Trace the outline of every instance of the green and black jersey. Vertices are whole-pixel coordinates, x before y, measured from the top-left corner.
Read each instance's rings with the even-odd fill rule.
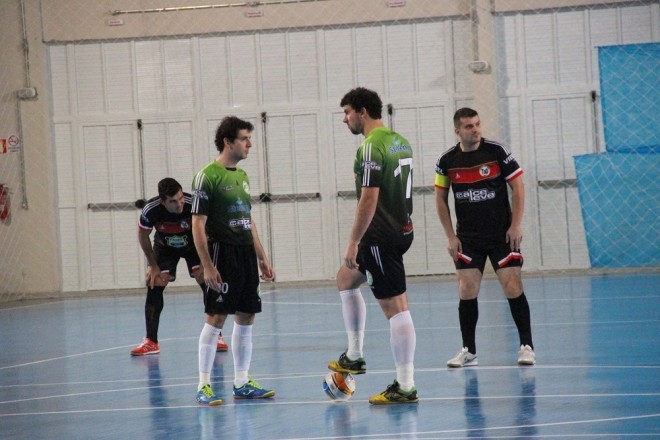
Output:
[[[253,245],[253,238],[251,230],[251,208],[249,179],[245,171],[239,168],[226,168],[214,160],[197,173],[193,181],[193,192],[192,213],[207,216],[206,231],[209,240],[231,245],[244,246]]]
[[[412,148],[406,139],[386,127],[378,127],[369,133],[358,148],[354,164],[356,189],[359,200],[361,193],[362,187],[379,187],[379,198],[377,208],[373,219],[361,241],[365,244],[397,244],[403,241],[404,237],[412,233],[413,229],[411,215],[413,210],[412,203],[412,174],[413,163]]]

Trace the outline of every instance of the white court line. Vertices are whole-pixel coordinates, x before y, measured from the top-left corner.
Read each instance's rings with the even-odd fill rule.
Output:
[[[360,434],[359,436],[343,436],[342,438],[350,439],[355,438],[381,438],[395,437],[399,438],[403,434],[407,434],[419,439],[421,435],[434,435],[433,439],[437,439],[436,435],[466,432],[477,432],[532,428],[536,428],[582,424],[608,423],[629,420],[636,420],[660,417],[660,413],[640,415],[566,421],[534,424],[498,426],[444,430],[399,432],[395,433]],[[205,406],[190,404],[192,405],[184,405],[161,407],[141,407],[131,408],[97,409],[55,411],[12,413],[14,414],[0,414],[0,418],[48,415],[60,415],[106,413],[165,410],[196,408],[210,408]],[[284,401],[271,400],[238,404],[234,403],[224,403],[216,408],[221,412],[223,407],[235,408],[240,406],[257,405],[297,406],[314,404],[325,405],[335,405],[339,403],[326,400],[320,401]],[[336,435],[331,437],[316,437],[290,438],[287,440],[313,440],[336,439]],[[353,400],[339,405],[350,405],[367,404],[368,400]],[[425,401],[440,399],[427,399],[421,398],[420,404]],[[441,400],[463,400],[463,398],[453,398]],[[500,399],[504,397],[493,397]]]
[[[644,300],[660,298],[660,295],[615,296],[594,298],[590,296],[580,297],[550,298],[535,298],[533,292],[527,296],[528,302],[533,303],[570,302],[592,302],[634,300]],[[340,300],[334,301],[310,302],[304,301],[285,301],[276,299],[266,300],[262,300],[262,304],[294,305],[298,306],[311,305],[332,305],[341,306]],[[453,304],[458,302],[458,298],[454,298],[440,301],[415,301],[413,297],[419,293],[407,292],[409,305],[428,305]],[[479,298],[479,303],[507,303],[507,299],[501,294],[501,298],[491,299]],[[376,301],[368,301],[367,306],[380,306]],[[370,292],[363,292],[365,295]]]
[[[84,385],[93,385],[148,382],[156,380],[167,382],[190,381],[196,381],[198,376],[184,376],[155,379],[144,378],[86,381],[59,382],[20,384],[0,385],[0,389],[24,388]],[[627,371],[634,370],[655,370],[660,369],[660,365],[656,366],[638,365],[561,365],[536,365],[532,367],[508,366],[484,366],[472,367],[471,371],[484,370],[496,371],[507,370],[517,370],[524,369],[537,370],[541,369],[545,370],[588,369],[594,370],[599,369],[623,369]],[[302,379],[321,376],[327,371],[322,369],[318,371],[297,373],[293,375],[289,374],[259,374],[260,380],[271,380]],[[459,372],[461,369],[451,369],[443,366],[431,368],[415,368],[415,374],[436,374],[440,372]],[[392,374],[396,372],[392,369],[385,369],[379,370],[369,369],[369,375]],[[232,383],[234,379],[225,379],[221,380],[213,380],[213,384]],[[162,385],[156,388],[164,388],[168,386],[177,386],[182,385],[173,383],[169,385]],[[146,386],[134,389],[148,389],[154,387]],[[212,379],[218,379],[215,375]]]
[[[125,392],[158,388],[162,389],[183,387],[184,386],[192,388],[198,384],[192,376],[185,378],[169,378],[163,380],[187,380],[191,382],[157,386],[153,387],[149,386],[122,388],[106,390],[97,390],[86,392],[74,393],[18,399],[6,401],[0,401],[0,405],[7,404],[34,401],[40,401],[46,399],[64,398],[111,393]],[[660,392],[655,393],[600,393],[578,394],[534,394],[535,398],[587,398],[636,397],[655,397],[660,396]],[[314,378],[322,376],[322,372],[306,372],[308,373],[260,375],[262,380],[285,380]],[[64,386],[76,385],[107,384],[128,383],[138,381],[151,381],[151,379],[139,379],[90,382],[76,382],[59,384]],[[434,397],[420,398],[420,401],[462,401],[466,397]],[[480,396],[479,399],[489,400],[516,399],[529,396],[522,395],[502,396]],[[435,373],[448,370],[446,368],[416,369],[416,374],[427,373]],[[391,375],[395,370],[369,370],[370,375],[386,374]],[[517,369],[521,367],[487,367],[486,369],[496,370],[507,369]],[[32,389],[42,386],[54,386],[58,384],[31,384]],[[214,384],[234,382],[232,378],[219,381],[213,381]],[[284,405],[298,404],[297,402],[282,401],[274,403]],[[177,407],[166,407],[148,407],[151,408],[179,408]]]
[[[641,324],[651,324],[660,322],[660,319],[654,320],[587,321],[581,321],[542,323],[535,323],[532,327],[553,327],[595,325],[618,325]],[[99,353],[125,349],[133,347],[135,344],[131,344],[92,351],[50,358],[28,362],[20,364],[9,365],[0,367],[1,370],[23,367],[61,360],[97,354]],[[345,330],[339,328],[334,331],[286,332],[260,333],[254,333],[253,338],[276,336],[307,336],[337,334],[345,335]],[[457,324],[449,326],[415,326],[416,331],[451,329],[459,328]],[[514,327],[514,323],[506,324],[494,324],[490,325],[486,324],[480,325],[480,328],[507,328]],[[198,335],[194,336],[162,339],[162,341],[168,341],[198,339]],[[380,329],[368,329],[364,332],[373,334],[378,333],[389,332],[390,328],[382,328]]]
[[[570,421],[520,425],[500,426],[472,428],[430,431],[413,431],[392,433],[364,434],[353,436],[342,436],[341,439],[368,438],[376,438],[381,439],[393,437],[398,439],[403,435],[409,435],[417,440],[421,440],[420,435],[433,435],[432,439],[441,439],[436,434],[447,434],[467,432],[476,432],[496,430],[504,430],[547,427],[586,424],[605,423],[621,421],[654,418],[660,417],[660,414],[643,414],[645,415],[615,417],[609,418],[577,420]],[[279,440],[320,440],[337,439],[336,435],[331,437],[309,437],[281,439]],[[553,436],[543,435],[536,436],[520,436],[524,438],[537,438],[557,437],[566,438],[567,434]],[[656,438],[658,434],[633,434],[625,433],[625,437],[638,435]],[[504,438],[508,439],[515,438],[510,436],[502,437],[494,437],[489,435],[488,438]],[[601,437],[601,434],[595,435],[590,434],[584,436],[593,437]],[[623,434],[611,434],[620,438]],[[578,437],[570,433],[570,438]],[[455,440],[458,437],[447,437]]]

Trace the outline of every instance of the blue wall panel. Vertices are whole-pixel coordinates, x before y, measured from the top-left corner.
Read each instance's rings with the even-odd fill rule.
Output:
[[[660,43],[637,44],[599,47],[598,51],[602,114],[606,148],[610,152],[660,152]]]

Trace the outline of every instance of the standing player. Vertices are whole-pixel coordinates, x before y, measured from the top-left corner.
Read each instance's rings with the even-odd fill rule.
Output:
[[[175,179],[167,177],[161,180],[158,185],[159,195],[147,201],[141,200],[136,201],[136,207],[143,209],[138,223],[139,230],[138,239],[148,263],[146,276],[147,294],[145,304],[146,337],[140,345],[131,350],[131,355],[138,356],[156,354],[160,352],[158,337],[159,319],[164,306],[163,292],[168,283],[176,279],[176,269],[180,258],[185,258],[191,278],[195,276],[200,285],[204,279],[196,276],[199,266],[199,258],[193,244],[191,224],[191,195],[183,192],[180,184]],[[220,333],[216,347],[216,351],[227,351],[228,347]],[[149,236],[155,227],[153,247]]]
[[[396,369],[396,379],[383,393],[369,397],[370,404],[415,403],[418,399],[414,381],[414,357],[416,342],[416,334],[407,301],[405,272],[403,256],[413,242],[412,205],[412,150],[408,141],[382,124],[382,101],[376,92],[363,88],[357,88],[348,92],[340,102],[344,112],[344,122],[353,134],[366,136],[357,151],[354,167],[358,204],[349,240],[344,255],[344,262],[337,274],[337,284],[342,303],[342,311],[348,338],[348,349],[336,360],[327,365],[332,370],[343,373],[362,374],[366,372],[366,364],[363,357],[363,344],[366,316],[365,302],[360,290],[361,285],[367,282],[390,324],[390,343]]]
[[[249,180],[245,171],[237,167],[238,163],[247,157],[252,144],[251,139],[253,124],[230,115],[222,120],[216,131],[215,144],[219,152],[217,158],[198,172],[193,181],[193,233],[195,245],[199,254],[206,286],[204,298],[206,321],[200,335],[198,349],[199,370],[198,403],[208,405],[218,405],[222,402],[214,393],[210,384],[210,378],[214,357],[214,342],[223,327],[228,314],[235,314],[232,338],[232,353],[234,361],[234,381],[233,394],[235,399],[256,399],[273,397],[275,392],[262,387],[248,375],[252,354],[252,331],[255,315],[262,310],[259,287],[259,270],[264,280],[273,281],[275,276],[258,235],[256,226],[251,218],[251,206]]]
[[[450,367],[473,366],[478,364],[475,338],[478,315],[478,304],[477,300],[486,260],[489,257],[510,307],[511,313],[519,333],[520,347],[518,354],[518,365],[532,365],[536,362],[532,341],[530,311],[521,280],[522,255],[520,250],[524,201],[523,171],[508,150],[501,144],[482,138],[480,120],[476,111],[469,108],[461,108],[455,113],[453,122],[459,142],[440,156],[436,164],[435,188],[437,212],[448,241],[447,249],[454,262],[457,272],[459,292],[459,320],[462,336],[463,348],[446,364]],[[448,194],[450,186],[453,190],[457,224],[454,232],[448,204]],[[511,188],[513,201],[509,204],[507,185]]]

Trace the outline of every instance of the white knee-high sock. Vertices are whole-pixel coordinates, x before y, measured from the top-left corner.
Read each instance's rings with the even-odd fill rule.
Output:
[[[408,391],[414,387],[414,358],[416,343],[416,335],[410,311],[409,310],[398,313],[389,319],[391,335],[390,340],[391,348],[396,368],[397,381],[403,391]]]
[[[210,378],[214,360],[216,355],[217,339],[221,329],[215,327],[207,323],[205,323],[199,337],[198,348],[199,380],[198,390],[200,389],[205,385],[210,384]]]
[[[339,292],[341,297],[343,318],[348,339],[348,346],[346,354],[348,358],[354,360],[363,357],[363,345],[365,329],[366,315],[366,308],[364,299],[359,288]]]
[[[253,344],[252,343],[252,325],[240,325],[234,322],[232,337],[232,344],[231,348],[234,362],[234,384],[236,387],[240,387],[249,381],[248,372],[250,368]]]

